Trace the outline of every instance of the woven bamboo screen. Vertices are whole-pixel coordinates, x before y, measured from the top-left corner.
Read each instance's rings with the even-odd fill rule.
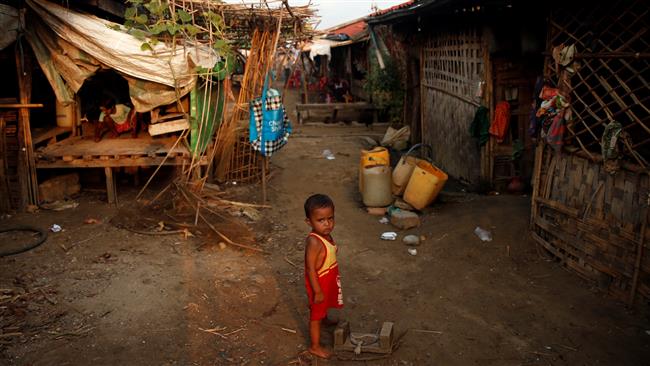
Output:
[[[467,131],[477,109],[480,105],[476,93],[480,81],[485,80],[482,38],[480,33],[475,29],[468,27],[431,33],[421,49],[421,109],[422,141],[432,147],[435,162],[449,174],[462,180],[474,183],[478,180],[480,163],[478,149]]]
[[[476,29],[469,28],[465,30],[452,33],[445,33],[433,34],[423,48],[423,70],[422,82],[424,86],[447,93],[470,104],[478,105],[473,97],[476,92],[478,83],[483,77],[483,60],[481,38]]]
[[[628,136],[629,146],[621,151],[629,159],[645,168],[650,157],[650,88],[648,82],[650,67],[650,19],[648,3],[642,0],[606,2],[595,4],[574,4],[554,9],[550,18],[547,46],[576,45],[576,51],[573,66],[575,73],[560,72],[551,56],[546,64],[545,75],[555,81],[561,89],[570,90],[570,97],[574,120],[568,122],[567,140],[572,140],[591,157],[597,156],[605,125],[614,120],[621,123]]]

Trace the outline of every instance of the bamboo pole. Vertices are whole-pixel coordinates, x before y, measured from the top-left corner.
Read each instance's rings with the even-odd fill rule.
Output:
[[[28,204],[37,205],[39,201],[39,195],[32,140],[30,122],[30,112],[28,107],[21,107],[19,110],[18,128],[19,150],[18,169],[21,188],[21,209],[25,209]],[[31,58],[29,52],[23,52],[23,47],[17,47],[15,53],[16,68],[18,76],[19,96],[19,102],[24,105],[31,104],[32,85]]]
[[[634,272],[632,279],[632,283],[629,296],[628,303],[632,306],[634,303],[638,286],[638,281],[641,267],[641,263],[643,255],[647,224],[648,220],[648,212],[650,211],[650,207],[648,207],[650,203],[650,195],[648,195],[645,203],[645,207],[644,214],[642,217],[643,221],[638,241],[635,261]],[[648,176],[647,170],[646,175]]]

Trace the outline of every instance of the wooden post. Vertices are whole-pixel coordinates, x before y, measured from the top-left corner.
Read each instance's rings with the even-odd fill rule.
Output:
[[[639,276],[640,272],[644,249],[645,238],[648,219],[648,213],[650,209],[648,206],[650,199],[650,194],[644,203],[645,207],[644,213],[642,216],[642,220],[643,220],[637,245],[637,249],[635,263],[634,271],[632,279],[632,283],[628,299],[628,303],[633,306],[634,304],[637,291]]]
[[[39,201],[38,185],[36,173],[33,148],[30,125],[30,109],[25,107],[20,107],[18,115],[18,138],[19,142],[18,171],[21,192],[20,203],[20,209],[25,209],[28,204],[38,205]],[[15,56],[17,75],[19,90],[19,104],[29,104],[31,99],[32,85],[32,70],[31,55],[28,49],[16,47]]]
[[[116,187],[115,180],[114,175],[113,177],[112,167],[105,167],[106,184],[107,196],[107,200],[109,204],[116,204],[118,203]]]
[[[8,180],[8,166],[6,157],[7,155],[6,147],[5,122],[4,117],[0,114],[0,212],[4,212],[8,211],[11,207],[10,194],[10,188]]]
[[[300,56],[302,68],[302,72],[301,75],[303,88],[304,96],[305,96],[303,102],[302,100],[303,103],[308,104],[309,102],[307,80],[307,70],[305,66],[305,62],[302,54],[301,52]]]
[[[420,123],[421,143],[428,143],[427,137],[425,133],[425,104],[426,96],[424,84],[424,80],[425,76],[424,71],[424,42],[421,40],[419,52],[420,56],[419,71],[419,78],[418,83],[420,87]]]
[[[541,174],[543,161],[544,145],[542,144],[538,144],[535,151],[534,165],[533,180],[533,188],[531,202],[531,212],[530,225],[531,231],[534,227],[534,221],[537,217],[538,213],[538,203],[534,200],[538,197],[540,190],[541,178]]]
[[[262,204],[266,204],[267,200],[267,194],[266,179],[268,158],[264,156],[261,160],[262,164]]]

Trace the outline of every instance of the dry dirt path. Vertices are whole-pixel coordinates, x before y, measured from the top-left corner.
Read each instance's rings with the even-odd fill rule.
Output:
[[[0,365],[294,365],[307,343],[307,310],[303,281],[303,241],[307,232],[302,205],[307,196],[318,191],[332,196],[336,204],[337,225],[333,235],[340,246],[339,256],[346,306],[339,316],[352,322],[353,329],[372,331],[384,321],[395,321],[398,334],[408,329],[432,330],[438,333],[407,332],[400,347],[390,359],[366,363],[370,365],[645,365],[650,358],[648,315],[630,311],[538,254],[527,236],[529,198],[510,196],[490,197],[467,195],[463,202],[439,203],[425,213],[422,226],[408,232],[427,236],[416,257],[408,254],[403,243],[378,240],[381,232],[390,229],[361,208],[356,179],[360,136],[371,133],[363,127],[342,126],[300,127],[288,146],[272,158],[273,177],[268,188],[271,207],[260,221],[248,223],[255,232],[257,244],[272,254],[262,255],[216,246],[218,240],[206,234],[187,239],[177,236],[152,237],[121,230],[108,223],[111,218],[130,214],[142,219],[132,200],[136,192],[122,188],[120,208],[105,205],[101,194],[83,193],[78,209],[17,215],[0,221],[1,226],[27,222],[43,227],[59,223],[66,231],[51,235],[45,245],[19,256],[0,258],[0,323],[2,334],[22,333],[0,337]],[[483,244],[472,232],[477,225],[492,229],[494,241]],[[257,202],[261,195],[258,187],[241,190],[239,198]],[[359,365],[349,361],[312,362],[303,357],[303,364]],[[322,150],[329,149],[337,156],[332,161],[321,158]],[[102,223],[87,225],[82,222],[90,216]]]
[[[647,314],[629,314],[624,306],[589,288],[587,284],[538,254],[527,233],[529,214],[529,197],[507,196],[492,197],[468,195],[460,201],[437,204],[423,216],[423,226],[400,234],[400,238],[409,233],[427,236],[427,240],[419,247],[417,256],[410,256],[401,241],[389,242],[379,240],[381,232],[394,229],[378,222],[378,218],[367,214],[360,203],[356,180],[359,149],[363,146],[357,136],[369,133],[364,127],[314,127],[302,127],[289,146],[272,160],[279,171],[273,182],[273,200],[272,221],[286,223],[287,231],[281,233],[274,263],[276,271],[286,277],[284,286],[280,278],[285,304],[296,309],[294,317],[306,342],[306,309],[300,272],[281,259],[283,255],[302,267],[302,239],[307,232],[302,207],[305,198],[314,193],[327,193],[335,200],[337,224],[333,234],[340,248],[339,259],[346,305],[340,316],[352,322],[353,329],[374,331],[385,321],[394,321],[399,333],[411,329],[432,330],[440,333],[410,331],[403,337],[403,344],[391,359],[370,364],[454,365],[596,365],[638,365],[650,363],[650,339]],[[494,235],[493,242],[483,243],[472,232],[477,225],[490,229]],[[323,159],[321,154],[324,149],[330,149],[337,158],[331,161]]]

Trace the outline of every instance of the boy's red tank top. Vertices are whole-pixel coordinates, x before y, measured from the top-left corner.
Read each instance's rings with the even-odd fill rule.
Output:
[[[318,282],[324,295],[324,301],[318,304],[313,303],[314,293],[308,277],[306,262],[305,265],[305,281],[311,312],[311,320],[319,320],[326,316],[328,308],[341,308],[343,305],[343,298],[341,289],[338,265],[336,257],[336,253],[338,249],[335,244],[330,242],[318,234],[312,232],[308,234],[320,240],[323,246],[326,251],[326,255],[322,263],[317,270]]]

